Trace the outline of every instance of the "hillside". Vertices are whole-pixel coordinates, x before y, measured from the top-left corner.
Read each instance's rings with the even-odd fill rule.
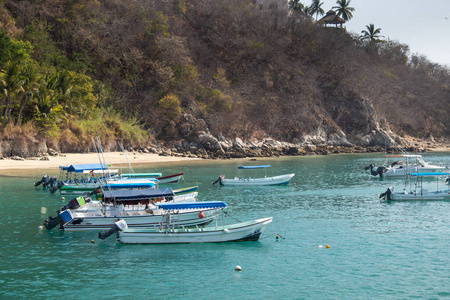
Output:
[[[64,98],[61,93],[55,101],[66,117],[55,116],[51,121],[32,112],[43,103],[32,99],[22,105],[18,96],[8,119],[7,96],[1,96],[3,140],[8,140],[7,125],[23,110],[20,127],[33,122],[33,138],[64,151],[86,151],[90,146],[89,135],[98,134],[112,147],[116,139],[129,147],[140,147],[155,139],[165,144],[188,148],[193,145],[212,150],[211,143],[233,144],[234,139],[261,141],[268,138],[297,145],[372,146],[386,146],[386,141],[379,132],[386,132],[398,142],[405,142],[401,137],[444,140],[450,137],[450,71],[420,56],[410,55],[408,46],[395,41],[371,42],[337,28],[323,27],[310,18],[298,13],[274,9],[260,9],[249,1],[183,1],[103,1],[93,0],[71,1],[21,1],[5,0],[0,5],[0,29],[14,41],[28,42],[34,49],[28,52],[43,74],[62,70],[70,72],[73,84],[82,86],[82,92]],[[93,119],[101,111],[101,130],[88,130]],[[129,120],[134,129],[125,134],[121,120]],[[0,67],[4,69],[9,60],[0,52]],[[105,112],[114,111],[119,120],[105,118]],[[5,156],[11,149],[3,144],[2,152]],[[133,131],[139,131],[140,139],[133,138]],[[210,142],[209,147],[204,146],[205,134]]]

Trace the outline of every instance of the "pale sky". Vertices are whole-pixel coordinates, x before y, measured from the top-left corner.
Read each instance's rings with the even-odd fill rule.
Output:
[[[410,50],[410,54],[416,54],[425,55],[429,61],[450,67],[450,0],[350,0],[350,6],[355,8],[352,19],[345,24],[348,32],[360,34],[362,30],[366,30],[366,25],[374,24],[375,28],[381,28],[381,35],[388,39],[409,45]],[[322,8],[326,12],[336,5],[336,0],[321,0],[323,3]],[[311,5],[311,0],[303,0],[302,3],[306,5]]]

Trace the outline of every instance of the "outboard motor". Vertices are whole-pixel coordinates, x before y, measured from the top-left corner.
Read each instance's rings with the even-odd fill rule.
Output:
[[[63,181],[57,181],[53,186],[52,184],[52,188],[50,190],[51,193],[53,194],[63,186],[64,186],[64,185]]]
[[[386,197],[386,200],[391,200],[391,195],[394,189],[394,187],[392,186],[390,187],[383,193],[379,195],[379,198],[383,198]]]
[[[125,229],[128,228],[128,227],[125,221],[123,220],[120,220],[116,221],[113,227],[106,231],[105,229],[103,232],[99,232],[98,238],[102,239],[103,240],[115,233],[116,233]]]
[[[34,183],[35,188],[36,187],[40,185],[40,184],[44,184],[44,183],[49,181],[49,177],[48,175],[44,175],[41,180]]]
[[[54,218],[50,216],[47,220],[44,221],[43,225],[46,229],[50,230],[54,228],[58,225],[60,225],[60,229],[64,229],[64,224],[68,223],[68,222],[72,221],[73,217],[73,216],[70,210],[65,210],[59,213],[58,212],[58,216]]]
[[[380,166],[375,170],[374,171],[375,165],[376,164],[372,163],[370,165],[365,167],[364,169],[366,170],[370,169],[371,173],[371,175],[375,176],[379,175],[380,177],[384,176],[382,175],[387,172],[387,168],[383,166]]]
[[[58,225],[62,226],[64,223],[64,221],[62,217],[58,214],[58,216],[56,217],[51,217],[51,216],[43,222],[43,226],[48,230],[50,230],[54,228]]]
[[[84,205],[85,203],[90,201],[90,198],[85,199],[83,196],[79,196],[81,197],[74,198],[69,201],[68,204],[67,204],[61,208],[61,212],[62,211],[69,209],[76,209]]]
[[[43,186],[44,188],[48,186],[53,186],[53,185],[57,180],[57,178],[55,177],[49,177],[48,180],[46,180],[43,184]]]
[[[218,179],[213,182],[212,185],[214,185],[218,182],[222,185],[221,181],[225,178],[224,174],[223,174],[219,176]]]

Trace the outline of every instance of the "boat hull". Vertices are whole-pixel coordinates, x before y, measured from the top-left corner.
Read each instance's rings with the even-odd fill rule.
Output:
[[[178,183],[182,178],[184,174],[185,173],[180,173],[176,174],[167,176],[157,177],[158,183],[159,184],[176,183]]]
[[[224,186],[253,186],[276,185],[281,185],[288,184],[295,175],[293,172],[292,174],[288,174],[271,177],[257,178],[239,178],[235,177],[234,179],[221,179],[220,184]]]
[[[450,200],[450,193],[449,189],[444,191],[436,191],[432,192],[416,193],[411,192],[409,193],[394,193],[390,195],[390,200],[393,201],[435,201]]]
[[[153,214],[144,210],[126,211],[108,211],[105,215],[99,211],[73,213],[73,219],[63,226],[64,231],[77,231],[100,230],[110,229],[118,219],[124,219],[130,228],[139,227],[165,226],[165,224],[173,224],[176,226],[182,226],[186,227],[191,226],[203,226],[209,224],[216,218],[219,213],[219,209],[203,209],[197,210],[176,213],[176,214],[171,213]],[[200,216],[200,212],[204,213]]]
[[[403,176],[404,178],[407,174],[414,173],[418,173],[435,172],[439,172],[446,168],[435,166],[431,166],[429,167],[416,167],[396,168],[390,168],[381,176],[386,177],[398,177]]]
[[[142,229],[127,229],[118,232],[118,239],[121,243],[130,244],[167,244],[190,243],[210,243],[229,242],[252,241],[257,241],[267,226],[272,222],[272,217],[252,221],[224,226],[204,228],[181,228],[175,229],[171,228],[167,229],[150,228]]]

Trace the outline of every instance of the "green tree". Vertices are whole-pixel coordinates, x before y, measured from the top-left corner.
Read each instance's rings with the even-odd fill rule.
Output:
[[[353,18],[352,12],[355,10],[354,8],[349,6],[351,1],[352,0],[339,0],[336,2],[338,5],[331,8],[336,9],[337,15],[341,17],[343,20],[347,21]]]
[[[16,125],[19,125],[21,122],[23,111],[28,102],[30,101],[37,92],[39,87],[38,79],[38,71],[35,65],[30,63],[25,66],[22,75],[23,82],[22,87],[22,91],[19,95],[20,100],[20,104],[18,114],[16,121]]]
[[[23,81],[22,78],[22,71],[20,65],[20,60],[13,61],[8,61],[0,72],[0,89],[5,100],[4,104],[4,108],[3,115],[5,121],[12,123],[11,113],[12,107],[12,102],[15,98],[22,90]]]
[[[289,3],[289,9],[290,9],[297,12],[303,12],[304,6],[300,1],[301,0],[290,0]]]
[[[370,25],[366,25],[366,30],[361,31],[363,40],[368,40],[372,43],[378,42],[380,37],[383,37],[380,35],[381,29],[382,28],[375,28],[374,24],[368,24]]]
[[[177,118],[180,114],[182,110],[181,111],[180,101],[178,97],[174,94],[169,94],[160,99],[158,103],[158,107],[162,110],[164,114],[169,120],[173,120]]]
[[[313,0],[311,5],[310,7],[310,11],[311,15],[316,15],[316,21],[317,21],[319,13],[321,15],[324,15],[324,11],[321,7],[323,4],[324,3],[319,1],[321,0]]]

